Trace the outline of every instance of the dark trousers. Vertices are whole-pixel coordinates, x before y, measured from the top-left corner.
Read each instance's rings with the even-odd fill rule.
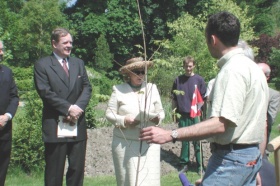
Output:
[[[10,160],[11,151],[12,145],[12,141],[10,140],[0,140],[0,186],[4,186],[7,172]]]
[[[180,164],[184,164],[185,165],[189,163],[190,159],[190,145],[189,141],[182,141],[182,147],[180,157]],[[192,118],[188,115],[186,114],[182,114],[179,120],[179,128],[190,126],[195,124],[199,122],[198,117]],[[197,163],[199,168],[201,167],[201,164],[204,168],[203,162],[203,158],[202,149],[200,149],[200,141],[193,141],[194,151]]]
[[[86,145],[86,140],[83,141],[63,143],[45,143],[45,160],[46,164],[45,169],[45,186],[63,186],[63,178],[66,156],[68,159],[68,169],[66,175],[66,186],[83,186],[84,172],[85,161]]]

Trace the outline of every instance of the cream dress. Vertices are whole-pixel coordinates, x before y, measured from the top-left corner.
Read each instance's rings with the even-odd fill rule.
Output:
[[[107,110],[106,111],[106,118],[116,126],[113,131],[112,152],[116,177],[118,186],[135,186],[137,182],[137,186],[160,186],[160,145],[156,144],[148,144],[144,141],[140,142],[139,137],[141,127],[152,126],[156,125],[148,120],[158,115],[160,118],[160,124],[165,115],[164,114],[160,97],[158,90],[155,84],[148,83],[146,89],[144,82],[139,92],[133,91],[129,84],[125,83],[124,84],[113,86],[113,92],[109,101]],[[141,121],[139,125],[125,128],[124,121],[126,115],[131,115],[137,118],[136,119]],[[137,169],[138,171],[138,177],[137,174]]]

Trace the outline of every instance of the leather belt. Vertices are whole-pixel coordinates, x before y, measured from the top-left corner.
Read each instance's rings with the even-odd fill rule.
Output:
[[[258,144],[229,144],[223,145],[216,143],[211,143],[211,149],[214,150],[237,150],[253,147],[258,147]]]

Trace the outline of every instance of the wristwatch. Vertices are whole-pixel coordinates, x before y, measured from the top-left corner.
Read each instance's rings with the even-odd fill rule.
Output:
[[[178,137],[178,131],[175,129],[173,129],[171,135],[173,144],[174,143],[177,141]]]

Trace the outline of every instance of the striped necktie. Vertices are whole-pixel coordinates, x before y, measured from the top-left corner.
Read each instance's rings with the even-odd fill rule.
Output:
[[[63,68],[67,76],[69,77],[69,73],[68,68],[66,63],[68,62],[64,59],[66,58],[63,58],[62,62],[63,64]]]

